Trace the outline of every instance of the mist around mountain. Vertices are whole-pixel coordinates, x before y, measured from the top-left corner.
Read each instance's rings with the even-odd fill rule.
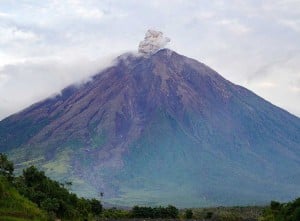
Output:
[[[300,195],[300,119],[266,101],[247,89],[231,83],[206,65],[167,49],[163,49],[148,56],[137,56],[130,54],[124,54],[117,58],[116,64],[95,75],[91,81],[79,86],[70,86],[64,89],[61,94],[32,105],[26,109],[5,119],[0,122],[0,151],[8,154],[19,170],[33,164],[46,171],[47,175],[59,181],[72,181],[73,185],[72,190],[82,196],[91,197],[104,193],[104,201],[118,205],[166,205],[170,204],[181,207],[196,207],[222,205],[246,205],[263,204],[273,200],[285,201],[293,199]]]

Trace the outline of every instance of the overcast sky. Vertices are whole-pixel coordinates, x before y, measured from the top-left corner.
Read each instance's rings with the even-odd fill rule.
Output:
[[[138,44],[144,37],[145,32],[150,28],[162,31],[171,41],[167,47],[186,56],[194,58],[206,64],[234,83],[244,86],[276,105],[283,108],[300,117],[300,0],[226,0],[197,0],[128,0],[124,1],[86,0],[72,0],[67,1],[55,0],[32,1],[28,0],[0,0],[0,119],[16,112],[35,102],[59,92],[62,88],[71,83],[80,81],[90,75],[94,74],[103,67],[109,65],[112,58],[127,51],[136,51]]]

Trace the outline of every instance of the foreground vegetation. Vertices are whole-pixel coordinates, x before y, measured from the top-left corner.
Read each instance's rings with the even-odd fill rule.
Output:
[[[44,173],[33,166],[24,169],[22,175],[17,177],[13,175],[14,168],[13,163],[7,159],[6,155],[0,153],[0,221],[27,221],[31,220],[40,221],[51,221],[56,219],[77,221],[121,219],[182,219],[180,220],[192,219],[210,221],[300,221],[300,198],[288,203],[271,202],[270,206],[264,207],[225,207],[177,210],[177,208],[171,205],[164,207],[156,207],[134,206],[131,210],[117,209],[118,208],[103,209],[100,201],[96,199],[91,199],[79,198],[76,194],[69,192],[68,188],[72,182],[62,184],[47,177]]]
[[[0,154],[0,220],[17,220],[22,218],[24,220],[54,220],[58,218],[66,220],[86,220],[93,219],[101,215],[102,211],[102,206],[99,200],[80,198],[74,193],[70,193],[66,186],[72,183],[62,184],[47,177],[43,172],[32,166],[24,170],[21,176],[15,177],[13,175],[14,168],[12,162],[9,161],[5,155]]]
[[[252,221],[260,219],[259,218],[262,214],[265,207],[261,206],[236,206],[234,207],[222,207],[204,208],[200,208],[192,209],[193,216],[191,217],[194,219],[202,220],[217,221],[233,221],[254,220]]]
[[[37,205],[27,199],[19,194],[19,192],[9,184],[9,182],[2,177],[0,179],[0,220],[19,220],[17,219],[12,219],[12,217],[15,217],[20,219],[22,216],[23,220],[46,220],[47,216],[45,212],[38,208]]]
[[[291,202],[285,203],[281,203],[274,201],[271,202],[270,207],[266,208],[260,221],[300,221],[300,198],[297,199]]]
[[[129,210],[123,210],[115,208],[107,209],[103,210],[102,218],[109,219],[128,219],[132,218],[151,219],[182,220],[190,220],[213,221],[257,221],[262,214],[264,207],[228,207],[206,208],[202,208],[184,209],[178,210],[174,207],[170,206],[166,207],[140,207],[136,206]]]

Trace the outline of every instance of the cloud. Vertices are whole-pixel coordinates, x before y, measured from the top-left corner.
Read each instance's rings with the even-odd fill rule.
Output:
[[[41,100],[59,93],[65,87],[71,84],[80,84],[87,81],[91,75],[98,73],[106,67],[113,64],[113,59],[109,57],[105,59],[101,58],[101,61],[84,58],[72,59],[63,61],[59,59],[47,60],[36,60],[18,63],[4,66],[0,71],[0,101],[1,105],[0,110],[0,119],[6,116],[26,107],[36,101]]]
[[[263,88],[268,88],[266,89],[271,88],[275,88],[277,86],[274,82],[270,82],[266,81],[267,82],[259,82],[257,85],[258,87]]]
[[[20,42],[24,43],[29,41],[32,42],[39,40],[39,37],[34,33],[30,31],[26,30],[22,30],[16,27],[10,27],[0,26],[0,34],[1,36],[0,41],[0,45],[3,45],[8,43],[17,42],[21,43]]]
[[[245,85],[246,86],[261,96],[270,101],[274,104],[278,106],[282,107],[292,113],[299,115],[300,111],[300,106],[298,105],[300,98],[300,65],[299,61],[300,59],[300,55],[299,51],[295,51],[286,55],[282,55],[281,59],[274,59],[274,62],[269,63],[263,66],[256,71],[254,75],[250,75],[249,79]]]
[[[286,52],[281,55],[276,57],[277,58],[273,58],[271,62],[266,62],[261,66],[257,68],[257,70],[248,75],[247,80],[248,83],[251,83],[253,81],[258,81],[265,77],[269,76],[270,75],[274,77],[275,76],[273,75],[278,76],[282,73],[285,77],[287,72],[291,74],[289,74],[290,76],[286,78],[290,80],[292,79],[290,78],[295,76],[295,74],[297,75],[299,68],[300,70],[300,65],[298,62],[300,59],[300,51],[296,50],[297,51],[292,51]]]
[[[286,19],[282,19],[284,20],[280,20],[279,23],[284,25],[285,26],[291,29],[296,32],[300,33],[300,19],[296,20]]]
[[[274,103],[300,116],[300,108],[295,107],[299,100],[299,93],[296,86],[290,83],[299,79],[300,59],[296,52],[300,50],[299,38],[300,2],[287,0],[263,1],[255,0],[235,1],[203,0],[200,5],[198,0],[185,1],[179,0],[169,1],[165,0],[145,1],[130,0],[126,1],[108,0],[99,1],[95,0],[57,1],[58,0],[30,1],[21,0],[17,1],[3,1],[0,5],[0,118],[8,115],[43,98],[48,95],[60,90],[67,83],[80,78],[78,72],[87,73],[107,56],[115,57],[129,50],[135,50],[138,43],[144,36],[144,31],[149,28],[162,31],[172,38],[172,49],[180,53],[198,60],[217,70],[223,76],[237,84],[241,84]],[[276,85],[276,87],[261,87],[265,82]],[[43,82],[43,78],[50,84]]]
[[[6,13],[0,12],[0,17],[1,19],[5,18],[9,18],[12,16],[8,13]]]
[[[104,12],[98,9],[87,9],[83,7],[79,7],[81,8],[78,8],[76,12],[79,13],[77,14],[83,18],[92,19],[102,19],[104,16]]]
[[[217,24],[226,28],[227,30],[239,35],[241,35],[249,33],[251,30],[252,29],[242,24],[239,21],[235,20],[223,19],[221,20],[216,22]]]

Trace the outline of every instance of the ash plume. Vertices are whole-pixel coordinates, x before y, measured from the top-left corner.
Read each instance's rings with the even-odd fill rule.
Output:
[[[139,45],[138,52],[144,55],[149,55],[153,54],[162,48],[163,48],[167,45],[166,44],[170,42],[170,38],[166,37],[164,37],[162,32],[150,29],[146,32],[144,40],[139,43]]]

